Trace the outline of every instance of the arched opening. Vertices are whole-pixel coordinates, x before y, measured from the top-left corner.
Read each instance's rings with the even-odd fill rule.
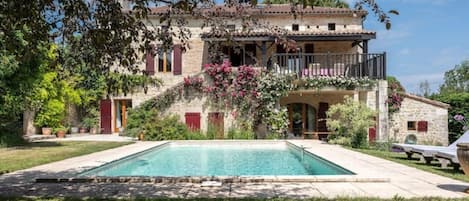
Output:
[[[313,132],[317,130],[317,124],[316,126],[317,118],[317,113],[316,109],[312,106],[308,104],[302,103],[292,103],[287,105],[288,109],[289,119],[289,131],[296,137],[300,137],[304,135],[304,132]]]

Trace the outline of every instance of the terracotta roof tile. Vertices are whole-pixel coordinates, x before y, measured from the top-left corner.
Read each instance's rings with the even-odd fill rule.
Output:
[[[346,8],[317,7],[312,8],[310,7],[303,9],[302,6],[297,6],[296,13],[300,15],[312,15],[316,14],[320,15],[327,14],[335,14],[344,15],[356,14],[360,16],[366,15],[368,13],[364,10],[357,10]],[[292,14],[292,9],[291,5],[287,4],[269,5],[264,5],[260,5],[255,7],[244,8],[249,14],[256,15],[262,14],[265,15],[288,15]],[[213,12],[221,10],[223,15],[232,15],[238,12],[235,7],[228,7],[220,5],[209,8],[204,8],[197,10],[206,13]],[[162,6],[151,8],[151,15],[160,15],[168,12],[169,8],[168,6]]]
[[[450,105],[439,101],[433,100],[423,97],[407,93],[401,93],[404,97],[413,99],[414,100],[425,103],[435,106],[445,109],[449,109],[451,107]]]
[[[287,36],[343,36],[360,35],[364,34],[365,35],[374,35],[377,33],[376,32],[364,30],[343,30],[329,31],[318,30],[314,31],[291,31],[287,33]],[[232,35],[234,37],[265,37],[272,36],[272,33],[265,31],[242,32],[239,31],[237,32],[233,32]],[[223,33],[211,32],[206,32],[208,33],[203,33],[201,37],[203,38],[214,37],[219,37],[223,36]]]

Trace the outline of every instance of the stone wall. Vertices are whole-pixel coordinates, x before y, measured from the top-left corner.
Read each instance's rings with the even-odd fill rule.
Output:
[[[404,100],[399,111],[391,115],[389,126],[389,136],[390,140],[395,140],[401,143],[403,143],[407,135],[414,134],[417,138],[417,144],[448,145],[448,105],[438,102],[408,94],[404,94]],[[408,128],[408,121],[416,122],[421,121],[428,121],[428,128],[426,132],[421,132],[414,130]]]

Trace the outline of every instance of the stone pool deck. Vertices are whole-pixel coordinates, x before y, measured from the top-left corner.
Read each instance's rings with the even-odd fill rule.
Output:
[[[51,183],[35,183],[36,178],[61,178],[72,177],[77,173],[90,168],[160,145],[167,142],[139,142],[129,145],[39,166],[32,168],[7,174],[0,176],[0,196],[49,196],[94,197],[110,197],[117,198],[140,197],[181,197],[185,198],[198,197],[288,197],[293,198],[326,197],[333,198],[338,196],[391,198],[396,195],[404,197],[414,197],[435,196],[453,198],[469,196],[461,191],[469,187],[469,183],[459,181],[426,172],[410,167],[332,145],[324,144],[319,141],[307,140],[288,140],[288,142],[304,147],[308,151],[346,168],[356,173],[355,177],[364,180],[335,180],[334,182],[325,180],[317,180],[313,182],[299,181],[294,181],[295,177],[291,177],[293,181],[281,180],[273,180],[265,182],[248,182],[224,183],[220,186],[208,187],[203,187],[201,183],[191,183],[187,182],[177,183],[154,183],[150,182],[136,183],[113,183],[97,182],[75,183],[71,182]],[[378,178],[379,182],[371,179],[366,181],[366,178]]]

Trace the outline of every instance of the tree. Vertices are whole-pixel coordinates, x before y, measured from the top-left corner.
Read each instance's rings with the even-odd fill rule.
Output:
[[[457,65],[452,69],[446,72],[444,76],[444,83],[440,87],[439,92],[431,95],[430,98],[436,100],[447,103],[451,106],[448,111],[449,115],[448,121],[449,135],[449,141],[450,143],[454,141],[462,135],[464,131],[461,124],[454,120],[454,115],[462,115],[467,118],[469,117],[469,61],[466,60]]]
[[[446,71],[444,77],[444,82],[440,87],[440,93],[444,94],[448,93],[469,92],[469,60],[464,61],[460,63],[462,64],[456,65],[452,70]]]
[[[187,42],[190,36],[190,32],[185,26],[187,21],[177,13],[185,13],[211,21],[214,17],[202,12],[197,12],[200,7],[214,7],[214,1],[208,0],[181,0],[177,1],[159,0],[135,0],[129,1],[133,6],[128,10],[124,10],[120,1],[99,0],[89,1],[63,0],[17,0],[13,1],[0,1],[0,70],[0,116],[2,120],[0,131],[8,124],[20,122],[22,113],[28,105],[28,94],[36,80],[41,77],[41,64],[66,67],[67,62],[83,65],[92,69],[83,73],[93,73],[95,77],[103,77],[108,85],[108,93],[112,92],[109,83],[121,83],[128,78],[116,76],[114,65],[121,66],[116,70],[123,70],[137,74],[147,73],[138,69],[139,65],[144,59],[144,52],[151,50],[150,43],[154,41],[162,41],[161,49],[165,50],[172,46],[172,37],[177,35],[184,48],[188,47]],[[359,0],[356,6],[357,10],[367,7],[375,13],[379,21],[385,23],[387,28],[391,28],[389,14],[398,14],[394,11],[384,12],[374,1],[366,0]],[[61,48],[66,47],[78,53],[69,59],[76,61],[66,61],[60,51],[58,58],[49,63],[44,60],[44,54],[51,43],[55,43]],[[161,23],[173,25],[174,29],[154,26],[149,19],[150,7],[163,5],[171,7],[167,13],[161,16]],[[250,6],[256,6],[258,0],[253,0],[251,4],[245,5],[236,1],[225,1],[227,6],[237,8],[241,11],[248,10]],[[305,8],[316,5],[319,0],[303,0],[294,2],[293,6],[301,5]],[[205,23],[215,29],[223,20],[218,23]],[[245,17],[243,12],[238,12],[236,17]],[[246,19],[245,23],[250,24]]]
[[[466,118],[469,118],[469,92],[461,92],[459,93],[444,93],[434,94],[429,98],[436,100],[449,104],[451,106],[448,111],[448,127],[449,133],[448,137],[450,143],[453,142],[461,136],[464,132],[463,125],[456,121],[455,122],[454,115],[462,115]]]
[[[424,81],[419,83],[419,95],[425,97],[429,97],[431,92],[430,85],[428,81],[429,80],[424,80]]]

